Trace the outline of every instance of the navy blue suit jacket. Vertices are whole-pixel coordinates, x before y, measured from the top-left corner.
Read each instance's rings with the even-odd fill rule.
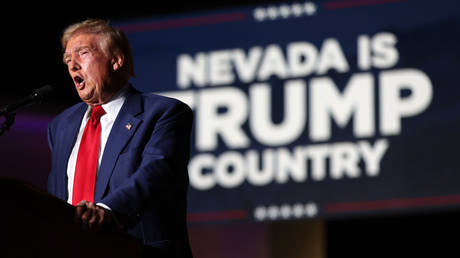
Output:
[[[177,100],[152,94],[142,94],[131,87],[128,95],[114,123],[105,147],[95,186],[95,203],[101,202],[109,206],[117,217],[128,226],[128,232],[143,241],[144,245],[164,250],[171,257],[191,257],[186,224],[186,194],[188,186],[188,173],[187,168],[192,120],[192,112],[188,106]],[[79,103],[65,110],[52,121],[48,128],[48,140],[52,155],[52,166],[48,181],[48,191],[62,200],[67,200],[67,163],[76,140],[81,121],[87,108],[86,103]]]

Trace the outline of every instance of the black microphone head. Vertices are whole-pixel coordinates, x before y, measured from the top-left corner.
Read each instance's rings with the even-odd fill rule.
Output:
[[[42,87],[33,91],[33,95],[36,102],[39,103],[40,103],[53,95],[54,91],[55,90],[53,86],[49,85],[46,85]]]

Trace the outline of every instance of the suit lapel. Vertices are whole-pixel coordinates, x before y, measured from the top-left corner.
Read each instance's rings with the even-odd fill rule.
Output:
[[[102,198],[111,176],[119,155],[132,137],[141,123],[143,121],[135,117],[143,111],[142,104],[142,98],[141,94],[137,92],[134,92],[128,95],[114,123],[105,147],[96,182],[95,197],[95,202],[98,202]]]

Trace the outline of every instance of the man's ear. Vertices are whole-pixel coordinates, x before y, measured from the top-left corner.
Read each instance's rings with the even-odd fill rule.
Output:
[[[111,62],[111,63],[113,71],[117,71],[120,70],[124,63],[124,57],[122,55],[116,54],[112,57]]]

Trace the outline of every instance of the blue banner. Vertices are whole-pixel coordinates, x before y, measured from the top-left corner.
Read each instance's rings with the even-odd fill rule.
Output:
[[[195,115],[190,163],[189,222],[240,220],[264,221],[313,218],[332,218],[346,215],[375,214],[460,207],[460,172],[458,149],[460,142],[460,9],[457,1],[399,0],[330,0],[272,4],[171,17],[120,22],[117,26],[126,32],[133,46],[136,77],[131,83],[142,91],[159,93],[182,100],[193,109]]]

